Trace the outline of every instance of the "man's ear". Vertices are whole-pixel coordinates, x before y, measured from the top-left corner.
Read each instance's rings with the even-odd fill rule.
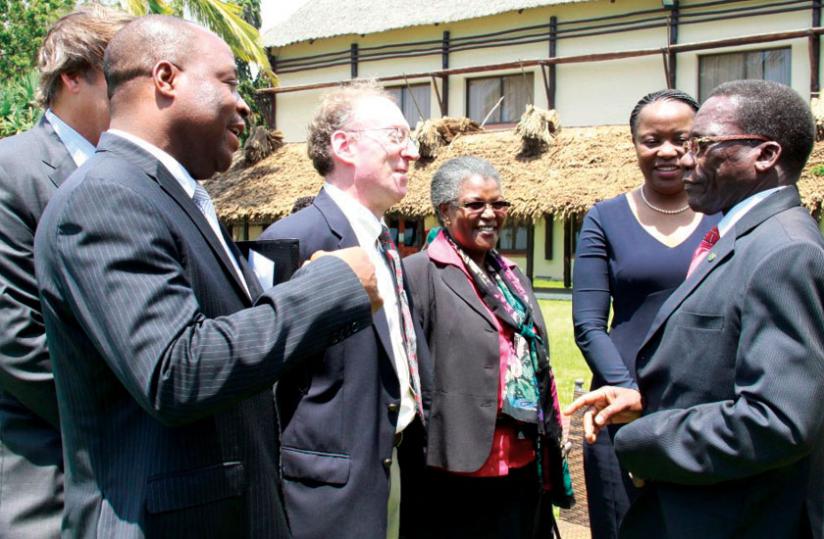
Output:
[[[344,131],[339,130],[332,133],[330,140],[331,151],[335,159],[343,162],[349,165],[354,165],[355,155],[355,149],[350,138]]]
[[[79,93],[80,89],[80,80],[84,78],[86,74],[79,72],[64,72],[60,74],[60,79],[63,87],[68,93],[75,94]]]
[[[768,171],[776,166],[782,153],[782,148],[780,144],[774,141],[770,141],[763,143],[756,148],[759,152],[755,165],[756,169],[760,174]]]
[[[175,94],[176,83],[179,72],[178,68],[170,62],[164,60],[157,63],[152,70],[152,77],[157,92],[169,98],[173,98]]]

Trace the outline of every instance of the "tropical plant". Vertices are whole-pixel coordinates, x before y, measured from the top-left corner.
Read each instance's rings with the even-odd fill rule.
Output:
[[[7,79],[0,84],[0,138],[13,135],[26,130],[33,126],[39,117],[41,110],[36,101],[36,95],[38,84],[38,75],[36,71],[32,70],[21,77],[14,79]]]
[[[35,64],[35,56],[50,25],[65,12],[74,7],[74,0],[0,0],[0,82],[23,77]]]
[[[120,0],[123,9],[135,15],[144,15],[148,13],[170,14],[195,20],[212,30],[228,44],[239,61],[256,64],[264,74],[272,80],[276,80],[263,47],[258,29],[244,19],[244,5],[234,0]]]

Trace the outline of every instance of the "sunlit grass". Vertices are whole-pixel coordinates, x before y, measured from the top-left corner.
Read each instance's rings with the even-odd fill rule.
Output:
[[[559,280],[554,280],[543,278],[536,277],[533,281],[533,288],[555,288],[564,289],[563,281]]]
[[[550,338],[550,360],[556,379],[559,397],[562,406],[571,402],[574,388],[574,380],[579,379],[584,380],[584,388],[588,390],[591,378],[591,374],[574,340],[571,310],[571,301],[565,300],[539,300]]]

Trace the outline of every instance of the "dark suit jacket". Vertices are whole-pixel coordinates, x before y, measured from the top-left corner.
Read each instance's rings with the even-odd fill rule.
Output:
[[[380,538],[386,536],[389,471],[400,400],[400,392],[386,317],[381,309],[375,313],[370,330],[359,333],[319,354],[303,367],[283,378],[276,388],[276,395],[282,431],[281,469],[287,515],[296,538]],[[300,259],[304,260],[317,250],[333,251],[359,244],[345,215],[323,189],[310,207],[275,223],[264,232],[260,239],[295,238],[300,239]],[[418,354],[422,386],[428,387],[428,353],[423,336],[418,332]],[[322,287],[326,294],[335,294],[335,286],[331,283]]]
[[[788,538],[809,536],[811,524],[816,537],[822,537],[821,512],[824,502],[822,458],[824,413],[824,242],[814,221],[801,206],[796,187],[789,187],[766,198],[753,208],[716,245],[709,256],[661,308],[637,357],[637,372],[644,403],[644,416],[619,430],[614,443],[622,464],[637,476],[651,481],[624,519],[622,537],[703,538]]]
[[[499,330],[500,325],[481,301],[463,269],[427,250],[408,257],[405,263],[419,318],[429,346],[434,370],[430,419],[427,431],[427,464],[455,472],[472,472],[478,470],[489,457],[497,420],[500,367]],[[517,267],[512,269],[529,295],[529,301],[534,313],[537,330],[545,339],[547,334],[541,311],[532,293],[530,284]]]
[[[231,266],[226,253],[197,207],[165,168],[153,156],[120,137],[104,134],[95,156],[68,179],[49,204],[35,238],[35,261],[47,332],[52,352],[67,463],[64,529],[71,537],[289,537],[278,489],[276,462],[277,425],[271,387],[278,377],[323,348],[368,325],[371,320],[368,298],[355,275],[342,261],[330,257],[308,266],[289,283],[264,291],[253,306]],[[261,291],[241,260],[249,289],[255,297]],[[334,285],[335,294],[317,294],[320,286]]]
[[[34,238],[36,226],[52,194],[76,166],[62,142],[44,117],[29,131],[0,141],[0,462],[0,537],[55,537],[59,535],[63,503],[63,467],[56,395],[34,272]]]

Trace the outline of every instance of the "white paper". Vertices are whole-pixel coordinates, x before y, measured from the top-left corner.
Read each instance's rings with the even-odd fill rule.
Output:
[[[275,269],[275,262],[267,257],[251,249],[250,248],[248,259],[249,265],[257,277],[263,289],[266,290],[274,285]]]

